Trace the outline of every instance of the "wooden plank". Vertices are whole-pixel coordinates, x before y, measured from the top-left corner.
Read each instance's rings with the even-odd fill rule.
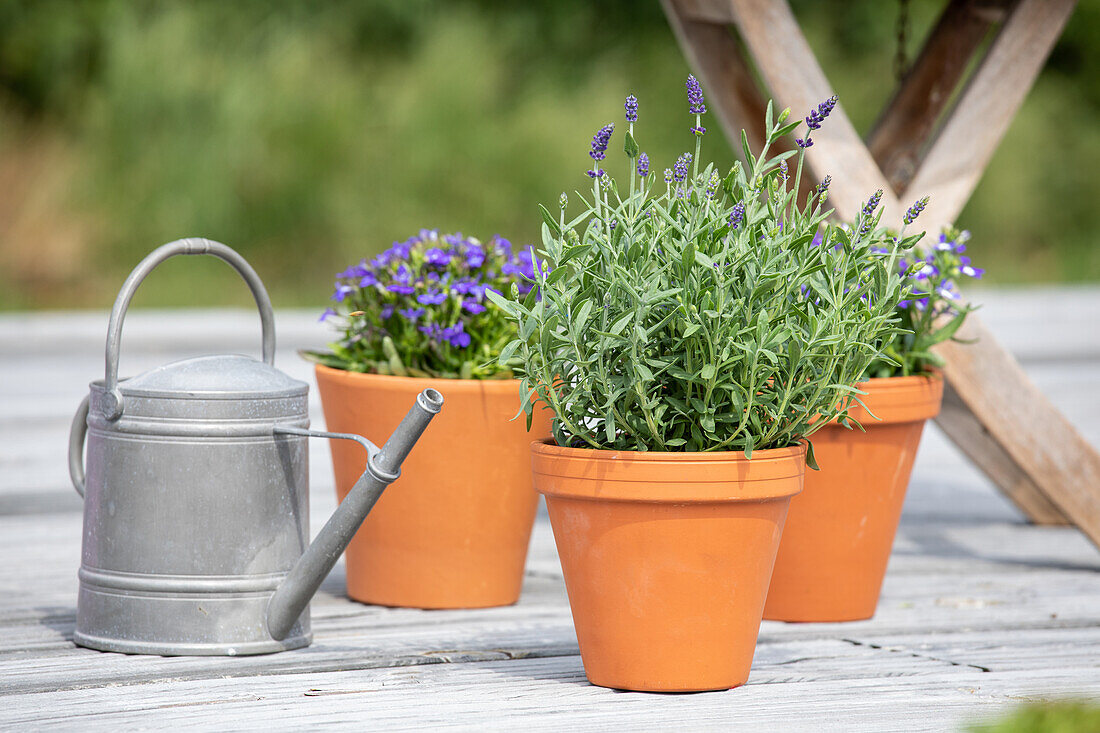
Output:
[[[834,93],[807,42],[789,6],[781,0],[729,0],[733,16],[742,39],[749,50],[765,83],[779,107],[791,107],[793,115],[803,115]],[[863,204],[877,189],[883,190],[884,223],[900,221],[905,209],[900,206],[892,189],[844,111],[843,103],[839,103],[821,129],[814,132],[815,145],[807,150],[807,161],[817,180],[832,173],[829,202],[842,220],[854,220]]]
[[[998,441],[993,438],[989,431],[968,407],[959,395],[954,385],[950,382],[945,385],[943,405],[940,415],[936,419],[937,424],[971,461],[982,468],[989,477],[1025,516],[1040,525],[1066,525],[1071,523]]]
[[[993,154],[1027,95],[1076,5],[1076,0],[1018,0],[933,142],[905,193],[907,199],[930,194],[931,200],[920,221],[930,231],[938,231],[942,225],[953,222],[966,204]]]
[[[375,670],[179,682],[171,680],[100,690],[74,690],[51,694],[9,696],[0,710],[0,723],[7,727],[41,725],[96,730],[151,726],[153,720],[172,727],[211,728],[275,725],[281,728],[317,728],[323,725],[367,721],[376,729],[452,729],[597,730],[612,724],[618,730],[650,730],[670,727],[723,730],[743,728],[765,731],[839,731],[892,729],[884,721],[905,720],[905,731],[952,731],[975,717],[998,714],[1029,696],[1100,693],[1100,679],[1088,662],[1036,670],[991,671],[870,647],[843,649],[838,642],[809,648],[807,658],[759,664],[744,688],[701,695],[627,694],[587,685],[578,656]],[[802,662],[853,670],[853,675],[831,679],[800,676],[797,669]]]
[[[924,146],[978,48],[996,22],[1003,18],[1005,9],[1011,0],[951,0],[942,13],[909,71],[884,109],[868,136],[868,147],[895,192],[905,190],[920,164]]]
[[[760,93],[755,75],[739,43],[728,26],[697,19],[700,6],[693,4],[693,0],[661,0],[671,27],[684,54],[700,79],[708,101],[735,153],[741,158],[739,141],[744,128],[752,150],[761,150],[764,142],[764,123],[767,101]],[[803,175],[800,186],[802,200],[808,198],[819,181],[811,175]],[[795,147],[790,138],[776,143],[770,152],[771,156]]]
[[[994,337],[975,317],[970,317],[959,332],[959,338],[974,342],[941,344],[940,352],[946,359],[945,376],[968,409],[1003,449],[1004,455],[978,454],[984,471],[1003,471],[995,462],[1008,456],[1042,493],[1095,543],[1100,547],[1100,455],[1061,414],[1033,384],[1013,358],[998,345]],[[948,428],[957,428],[957,422]]]
[[[697,19],[698,15],[689,14],[690,10],[698,11],[698,5],[691,0],[660,0],[675,36],[692,69],[697,73],[707,96],[707,101],[717,117],[724,133],[735,151],[740,151],[740,145],[732,144],[740,139],[741,130],[745,128],[751,147],[756,151],[763,146],[763,126],[766,103],[757,86],[756,80],[739,44],[728,27]]]

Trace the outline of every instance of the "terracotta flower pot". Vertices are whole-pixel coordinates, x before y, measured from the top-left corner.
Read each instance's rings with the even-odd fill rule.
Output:
[[[546,496],[586,675],[591,683],[612,688],[652,691],[697,691],[732,688],[747,681],[770,576],[790,498],[802,489],[805,446],[755,452],[749,461],[740,453],[642,453],[563,448],[547,443],[533,443],[532,460],[536,489]]]
[[[942,377],[874,378],[857,386],[868,394],[861,398],[878,420],[857,405],[851,412],[867,432],[830,424],[811,437],[820,471],[807,470],[804,491],[792,501],[764,612],[764,619],[803,622],[866,620],[874,615],[924,424],[939,412],[943,391]]]
[[[427,608],[474,608],[513,604],[519,597],[538,497],[531,483],[528,446],[532,438],[550,436],[549,412],[537,413],[529,434],[523,417],[513,420],[520,406],[517,380],[463,380],[410,378],[353,373],[318,365],[315,370],[328,431],[359,433],[376,441],[393,431],[417,393],[430,386],[444,394],[445,406],[404,463],[401,476],[382,496],[346,551],[348,595],[355,600],[379,605]],[[366,457],[361,447],[349,441],[331,441],[338,497],[342,500],[361,472]]]

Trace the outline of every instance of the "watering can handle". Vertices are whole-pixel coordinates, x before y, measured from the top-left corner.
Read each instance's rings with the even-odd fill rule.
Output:
[[[85,492],[85,473],[83,455],[84,443],[86,437],[90,395],[86,395],[80,404],[72,422],[69,445],[69,471],[74,488],[82,498]]]
[[[262,342],[263,360],[273,366],[275,347],[274,316],[270,299],[258,275],[242,256],[224,244],[201,238],[187,238],[168,243],[156,249],[137,265],[126,280],[116,299],[110,318],[107,336],[105,362],[105,395],[102,403],[106,419],[115,420],[123,413],[122,397],[118,387],[118,368],[122,325],[130,302],[139,284],[157,266],[174,255],[212,255],[226,262],[240,274],[250,288],[259,310],[262,324]]]

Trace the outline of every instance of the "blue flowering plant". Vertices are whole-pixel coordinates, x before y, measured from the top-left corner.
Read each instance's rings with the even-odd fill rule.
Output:
[[[535,280],[535,256],[532,248],[514,249],[509,241],[498,236],[486,243],[474,238],[426,229],[369,260],[364,260],[337,275],[332,305],[320,318],[334,326],[340,336],[327,351],[302,352],[306,358],[324,365],[349,371],[401,376],[474,379],[512,378],[511,369],[497,360],[503,347],[517,337],[517,327],[485,296],[492,292],[525,295],[533,291]]]
[[[909,282],[910,295],[899,302],[898,311],[902,329],[887,341],[880,358],[873,362],[868,371],[869,377],[887,377],[921,375],[943,365],[942,359],[932,350],[936,345],[948,340],[956,340],[956,334],[974,307],[964,300],[958,288],[959,281],[980,279],[985,271],[973,266],[965,251],[971,233],[947,225],[932,244],[923,244],[909,251],[898,263],[899,271]]]
[[[853,229],[831,224],[826,203],[830,178],[820,181],[807,198],[799,194],[805,151],[837,102],[831,98],[794,123],[767,105],[764,149],[754,152],[742,133],[743,159],[724,172],[700,159],[706,101],[695,78],[686,82],[694,150],[682,153],[660,179],[635,137],[639,101],[628,97],[623,145],[627,167],[622,186],[603,168],[615,127],[602,126],[591,142],[590,191],[575,194],[581,211],[568,216],[569,198],[563,194],[555,213],[541,206],[544,267],[535,268],[535,281],[542,298],[489,295],[516,324],[518,336],[501,351],[500,360],[522,378],[521,396],[528,415],[538,401],[552,409],[555,440],[562,446],[634,451],[743,451],[750,459],[754,450],[794,446],[834,419],[844,417],[859,392],[854,386],[901,326],[897,303],[911,297],[898,265],[921,235],[887,233],[880,225],[879,193],[871,196]],[[804,122],[806,128],[789,151],[772,153],[778,141],[797,132]]]

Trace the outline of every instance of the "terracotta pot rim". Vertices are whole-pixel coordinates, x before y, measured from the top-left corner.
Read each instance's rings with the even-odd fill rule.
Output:
[[[636,462],[661,463],[676,462],[709,462],[750,461],[754,463],[765,461],[786,460],[796,456],[804,455],[807,449],[804,442],[791,446],[781,448],[754,450],[751,459],[746,459],[743,451],[629,451],[602,449],[563,447],[549,439],[532,441],[531,446],[533,453],[550,456],[583,458],[589,460],[617,460],[624,459]]]
[[[743,452],[685,453],[617,451],[560,447],[549,441],[532,441],[531,446],[535,489],[548,497],[613,502],[676,504],[706,504],[728,502],[754,502],[784,500],[800,492],[805,471],[806,444],[777,449],[754,451],[752,459],[746,459]]]
[[[860,389],[860,385],[867,385],[882,389],[907,389],[919,384],[921,385],[937,381],[942,382],[944,378],[941,372],[937,371],[932,373],[906,376],[881,377],[871,378],[857,382],[854,386]]]
[[[926,375],[874,378],[857,383],[853,386],[866,394],[854,395],[860,402],[853,402],[850,415],[859,421],[865,430],[884,425],[920,421],[936,417],[940,411],[945,381],[940,372]]]
[[[445,394],[457,392],[492,392],[496,393],[515,392],[518,397],[519,379],[473,379],[399,376],[357,372],[339,369],[319,364],[314,364],[315,374],[319,379],[322,375],[329,379],[363,383],[370,382],[379,387],[389,387],[393,388],[414,387],[418,390],[427,387],[435,388]]]

